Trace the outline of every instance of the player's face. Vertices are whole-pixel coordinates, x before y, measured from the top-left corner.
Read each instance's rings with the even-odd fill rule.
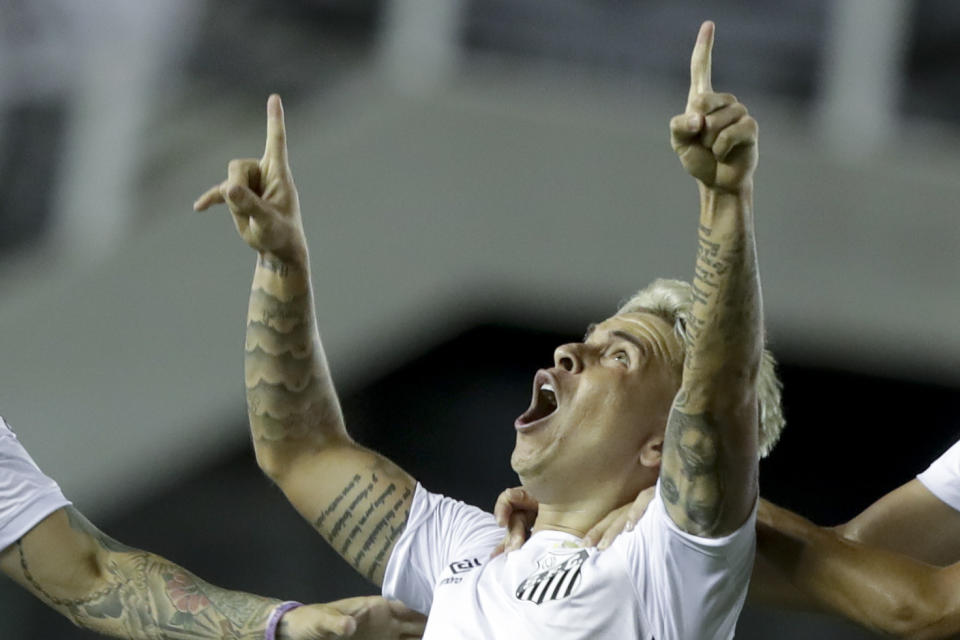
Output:
[[[652,437],[662,437],[670,407],[680,384],[682,348],[671,326],[659,317],[646,313],[629,313],[615,316],[594,327],[583,342],[563,345],[555,351],[553,368],[538,371],[535,377],[531,407],[516,420],[517,437],[511,463],[525,485],[532,483],[552,492],[566,487],[587,495],[597,483],[618,482],[637,473],[641,448]]]

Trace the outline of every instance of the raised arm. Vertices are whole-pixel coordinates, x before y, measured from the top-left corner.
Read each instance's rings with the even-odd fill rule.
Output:
[[[902,637],[929,639],[956,637],[960,632],[960,563],[939,568],[887,550],[846,540],[833,530],[817,526],[798,515],[761,500],[758,529],[758,556],[789,581],[801,592],[825,609],[844,616],[872,629]]]
[[[198,210],[226,201],[242,239],[259,252],[248,309],[245,351],[245,376],[248,410],[257,460],[263,470],[277,483],[295,507],[355,569],[379,585],[394,544],[406,524],[416,481],[387,459],[356,444],[348,435],[316,325],[307,246],[302,225],[297,194],[288,162],[282,106],[278,95],[268,100],[267,141],[263,158],[230,161],[227,179],[201,196],[193,206]]]
[[[681,386],[668,419],[660,475],[661,493],[670,516],[681,528],[693,534],[716,537],[737,529],[749,516],[757,494],[757,453],[758,411],[755,384],[762,351],[763,335],[760,289],[753,230],[752,179],[757,157],[757,124],[732,94],[714,93],[711,84],[711,54],[715,26],[707,21],[700,29],[691,60],[691,85],[685,113],[671,119],[672,144],[686,170],[698,181],[701,203],[698,250],[693,283],[694,298],[691,317],[686,327],[686,352]]]
[[[19,541],[0,552],[0,570],[79,627],[117,637],[141,640],[166,638],[182,640],[222,638],[259,640],[264,638],[269,616],[281,601],[215,587],[160,556],[124,546],[99,531],[72,506],[50,514]],[[282,617],[277,628],[277,638],[329,639],[342,637],[399,639],[417,633],[422,624],[415,614],[380,598],[354,598],[323,605],[313,605],[292,610]]]

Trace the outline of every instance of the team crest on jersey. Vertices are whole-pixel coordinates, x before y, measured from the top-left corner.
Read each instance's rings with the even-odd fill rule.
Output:
[[[551,551],[537,561],[537,568],[534,573],[521,582],[516,591],[516,599],[532,602],[539,605],[545,602],[563,599],[574,593],[581,581],[581,567],[588,557],[588,552],[584,549],[573,550],[565,549]]]

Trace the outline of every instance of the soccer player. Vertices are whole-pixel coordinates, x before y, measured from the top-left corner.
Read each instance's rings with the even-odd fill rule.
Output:
[[[281,103],[275,95],[268,102],[267,144],[263,158],[230,161],[226,180],[208,190],[194,203],[197,211],[225,201],[242,239],[259,252],[248,311],[245,369],[249,415],[258,462],[300,512],[355,569],[383,587],[383,593],[429,615],[424,638],[731,638],[746,591],[754,553],[758,450],[770,447],[781,424],[771,359],[764,357],[762,311],[753,227],[752,193],[757,154],[757,124],[733,95],[713,92],[710,65],[715,26],[708,21],[701,26],[691,59],[691,84],[685,112],[670,122],[672,144],[686,170],[696,179],[700,195],[699,242],[693,284],[659,280],[640,292],[615,315],[592,327],[583,342],[558,347],[552,367],[534,375],[532,405],[515,422],[516,442],[510,462],[527,491],[541,502],[532,538],[517,553],[488,559],[503,535],[492,514],[426,490],[396,464],[354,442],[347,432],[315,324],[308,252],[287,155]],[[581,538],[598,518],[658,482],[660,489],[648,516],[631,536],[620,536],[607,554],[584,545]]]
[[[955,638],[960,634],[960,445],[958,441],[916,478],[887,494],[846,524],[835,527],[819,527],[797,514],[760,499],[758,513],[758,552],[750,589],[750,600],[765,605],[835,613],[876,631],[900,637],[931,639]],[[495,508],[497,519],[509,529],[495,553],[511,552],[522,545],[537,514],[538,503],[525,491],[519,487],[502,491]],[[654,496],[646,489],[631,503],[609,513],[587,535],[605,549],[622,532],[634,528]]]
[[[0,570],[77,626],[117,637],[141,640],[167,638],[182,640],[222,638],[253,640],[364,638],[372,640],[419,638],[423,627],[422,617],[393,602],[377,597],[350,598],[323,605],[303,606],[212,586],[164,558],[125,546],[99,531],[71,505],[55,482],[41,472],[4,420],[0,417]]]

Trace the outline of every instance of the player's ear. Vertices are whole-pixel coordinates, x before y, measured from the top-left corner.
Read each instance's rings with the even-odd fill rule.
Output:
[[[646,467],[655,468],[660,466],[664,439],[663,435],[655,435],[648,439],[641,448],[639,460],[641,465]]]

